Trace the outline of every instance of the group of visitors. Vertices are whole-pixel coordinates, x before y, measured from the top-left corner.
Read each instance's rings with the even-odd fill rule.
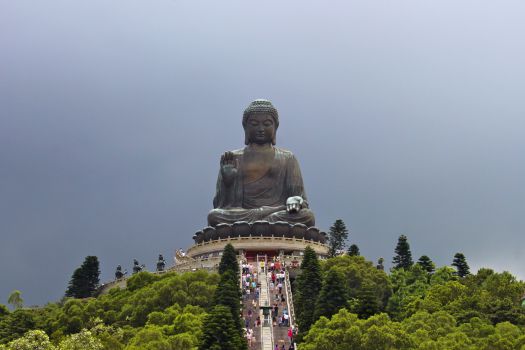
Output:
[[[256,344],[255,328],[260,327],[262,322],[259,309],[259,299],[261,288],[258,271],[267,271],[267,281],[269,289],[269,299],[271,307],[270,317],[274,327],[288,327],[286,334],[290,343],[287,349],[284,339],[280,339],[275,346],[275,350],[294,350],[293,338],[295,333],[290,324],[290,315],[288,309],[288,304],[286,299],[285,280],[285,266],[277,258],[272,261],[262,262],[258,266],[247,262],[242,263],[242,290],[244,309],[242,316],[245,328],[245,334],[249,347],[252,348]]]
[[[253,328],[261,325],[261,321],[258,310],[258,302],[260,291],[260,285],[258,282],[258,275],[256,267],[251,264],[245,263],[242,266],[242,293],[245,304],[246,313],[242,315],[245,325],[245,333],[249,347],[252,347],[255,341],[254,332]]]
[[[271,270],[269,277],[269,287],[271,295],[273,295],[273,303],[272,318],[273,326],[289,326],[289,313],[287,308],[287,304],[285,296],[285,291],[283,291],[283,287],[285,278],[285,273],[284,269],[281,269],[278,260],[270,270]],[[282,313],[278,313],[281,308]]]

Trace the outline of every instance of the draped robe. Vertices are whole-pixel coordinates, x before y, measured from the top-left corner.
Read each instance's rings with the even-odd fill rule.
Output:
[[[259,178],[250,182],[245,182],[243,171],[244,159],[244,149],[232,151],[237,165],[237,171],[231,184],[227,187],[224,181],[222,171],[219,170],[215,196],[213,201],[214,209],[208,214],[208,225],[214,226],[220,223],[233,223],[239,221],[253,222],[259,220],[266,220],[270,222],[283,221],[291,223],[300,223],[313,227],[315,223],[314,213],[308,208],[308,203],[298,162],[294,155],[289,151],[274,146],[274,156],[267,172]],[[300,211],[295,213],[287,213],[285,204],[287,199],[294,196],[299,196],[303,198],[304,202]]]

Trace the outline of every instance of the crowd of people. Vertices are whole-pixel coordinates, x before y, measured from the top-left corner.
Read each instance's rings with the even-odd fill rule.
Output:
[[[245,327],[245,332],[249,347],[252,348],[256,341],[254,334],[254,327],[260,327],[262,322],[259,310],[259,298],[261,290],[261,285],[259,279],[258,268],[268,271],[267,277],[267,281],[269,289],[269,295],[271,303],[271,319],[273,327],[289,327],[287,332],[289,345],[288,350],[294,350],[293,342],[294,330],[290,325],[290,315],[287,307],[286,292],[284,289],[285,279],[285,266],[277,260],[266,263],[261,261],[259,266],[255,266],[247,262],[242,265],[242,294],[245,307],[242,315]],[[286,350],[284,338],[275,345],[275,350]]]

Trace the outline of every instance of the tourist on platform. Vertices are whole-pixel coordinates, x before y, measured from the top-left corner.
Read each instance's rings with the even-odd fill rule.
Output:
[[[253,338],[253,331],[252,329],[248,329],[247,332],[246,336],[248,344],[248,345],[251,349],[252,346]]]
[[[283,313],[283,320],[284,326],[289,326],[289,315],[287,313]]]

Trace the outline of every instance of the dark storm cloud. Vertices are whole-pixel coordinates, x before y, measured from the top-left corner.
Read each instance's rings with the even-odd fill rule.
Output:
[[[371,261],[383,256],[390,261],[398,235],[407,234],[416,258],[425,253],[441,265],[450,263],[455,252],[463,251],[472,267],[489,266],[523,276],[523,205],[525,197],[524,126],[525,57],[523,3],[518,1],[362,2],[286,2],[122,1],[92,1],[84,3],[54,0],[39,3],[21,0],[0,2],[0,263],[0,302],[5,302],[10,291],[20,289],[29,305],[59,299],[73,271],[90,253],[101,259],[104,280],[109,280],[117,263],[130,268],[133,257],[153,268],[158,252],[172,257],[174,249],[190,246],[193,233],[204,225],[214,191],[220,153],[242,146],[241,110],[255,97],[271,98],[281,114],[277,145],[293,150],[300,160],[307,191],[320,227],[327,229],[336,218],[343,218],[351,229],[351,239]]]

